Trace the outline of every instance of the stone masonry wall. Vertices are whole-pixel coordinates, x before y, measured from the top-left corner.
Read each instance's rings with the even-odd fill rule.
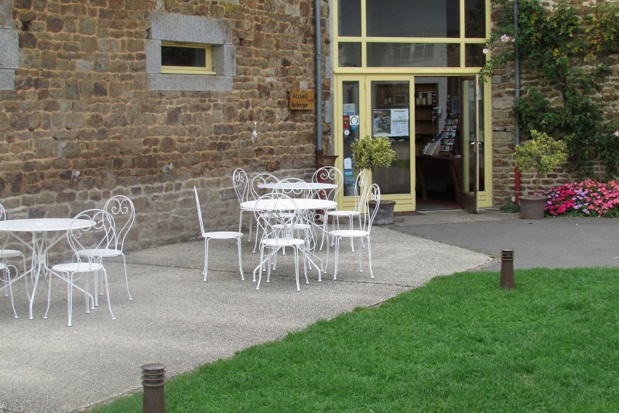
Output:
[[[514,113],[513,109],[515,94],[514,66],[512,61],[507,67],[495,71],[491,80],[493,93],[492,100],[493,172],[493,204],[499,207],[503,204],[514,200],[515,192],[515,170],[512,159],[515,143]],[[606,81],[602,86],[602,90],[597,97],[601,98],[606,108],[606,115],[609,120],[619,118],[619,68],[619,63],[615,63],[611,68],[612,72]],[[553,173],[549,173],[541,182],[542,187],[547,188],[575,181],[575,175],[571,174],[564,168],[558,168]],[[521,173],[521,195],[525,195],[535,190],[535,175],[530,171]],[[532,74],[522,70],[521,75],[521,88],[525,87],[528,82],[534,81]],[[614,61],[619,62],[618,56],[613,56]],[[603,177],[601,169],[598,174]]]
[[[100,207],[111,194],[127,194],[135,203],[137,216],[128,249],[136,249],[197,238],[199,232],[192,186],[199,187],[206,223],[210,229],[229,229],[238,226],[238,202],[230,181],[233,170],[240,166],[250,173],[268,170],[278,175],[308,176],[314,167],[315,137],[315,111],[289,111],[288,94],[290,90],[314,89],[314,51],[313,0],[241,0],[237,1],[123,0],[13,0],[12,19],[19,36],[19,65],[15,77],[15,90],[0,91],[0,199],[12,217],[69,217],[86,208]],[[225,19],[233,26],[232,44],[236,49],[236,71],[231,92],[150,92],[146,70],[146,44],[150,26],[149,16],[152,11]],[[250,141],[255,120],[258,126],[258,141]]]

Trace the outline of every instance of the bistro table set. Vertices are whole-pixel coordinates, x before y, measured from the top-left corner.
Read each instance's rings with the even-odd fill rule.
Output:
[[[260,288],[264,272],[268,283],[276,268],[279,255],[291,255],[294,261],[294,274],[297,291],[300,291],[301,265],[305,282],[309,284],[308,269],[317,271],[319,282],[327,271],[330,249],[333,245],[335,252],[333,279],[337,278],[340,243],[341,239],[349,239],[354,252],[353,239],[359,239],[359,269],[363,272],[362,251],[367,250],[370,275],[373,279],[370,243],[371,226],[380,202],[380,190],[376,184],[370,185],[365,172],[360,172],[355,182],[354,195],[354,208],[350,210],[338,209],[336,198],[343,184],[343,173],[335,167],[323,167],[315,172],[309,182],[294,177],[281,179],[267,173],[258,173],[250,179],[244,170],[236,169],[232,176],[233,185],[239,201],[239,231],[209,231],[205,228],[198,189],[194,187],[195,200],[198,211],[201,234],[204,239],[204,261],[203,280],[207,281],[209,244],[213,240],[237,240],[239,274],[244,281],[242,246],[244,217],[248,216],[249,239],[253,241],[253,254],[260,256],[251,276],[256,288]],[[114,319],[109,293],[107,272],[104,263],[107,258],[122,257],[127,293],[131,301],[124,251],[125,239],[135,220],[135,209],[131,200],[121,194],[109,199],[102,208],[82,211],[73,218],[28,218],[7,220],[4,208],[0,204],[0,291],[10,296],[14,317],[18,317],[14,302],[13,285],[23,279],[29,303],[29,318],[33,319],[35,299],[40,284],[44,281],[47,286],[47,309],[43,318],[48,316],[54,280],[59,280],[67,286],[67,312],[68,326],[72,325],[74,289],[85,298],[87,314],[98,306],[100,294],[106,296],[110,316]],[[71,261],[54,264],[49,263],[50,252],[65,238],[72,253]],[[26,255],[20,250],[8,248],[10,239],[25,248]],[[327,241],[326,261],[320,258],[318,253]],[[347,225],[340,226],[340,218],[347,218]],[[15,264],[20,259],[22,268]],[[370,208],[370,200],[376,205]]]
[[[123,248],[125,238],[135,219],[135,212],[133,204],[129,198],[121,195],[111,198],[102,209],[92,209],[81,212],[73,218],[28,218],[7,220],[4,208],[0,204],[0,271],[2,271],[2,282],[0,290],[9,290],[14,316],[18,317],[14,304],[13,286],[18,280],[24,279],[29,303],[29,318],[33,320],[33,308],[38,287],[42,278],[46,281],[48,288],[46,318],[49,310],[53,278],[59,279],[67,285],[68,325],[72,326],[72,305],[74,288],[83,293],[86,301],[86,312],[98,306],[98,296],[100,283],[107,298],[110,314],[114,319],[107,286],[107,274],[102,259],[112,257],[124,257]],[[49,261],[50,250],[63,239],[67,240],[72,253],[72,261],[51,265]],[[30,253],[24,254],[18,250],[10,250],[6,248],[9,241],[7,234]],[[16,265],[6,265],[6,259],[22,257],[23,267],[20,275]],[[26,265],[26,255],[31,256],[29,269]],[[128,281],[125,264],[125,278],[128,292],[130,297]],[[88,291],[91,284],[94,291]]]
[[[203,275],[205,282],[208,269],[208,244],[211,239],[236,239],[238,244],[239,268],[243,280],[241,242],[244,216],[248,216],[249,239],[254,241],[253,252],[259,254],[258,264],[254,267],[252,280],[257,283],[256,288],[260,289],[263,272],[267,272],[265,281],[269,282],[272,271],[276,269],[278,254],[292,254],[297,291],[300,290],[300,272],[302,263],[305,282],[309,283],[307,270],[317,270],[319,282],[327,271],[330,247],[335,246],[335,266],[333,277],[337,278],[340,240],[349,238],[353,247],[352,239],[361,239],[363,243],[359,251],[359,265],[362,272],[361,250],[367,249],[371,277],[373,278],[369,238],[372,223],[380,202],[380,191],[377,185],[370,185],[365,172],[360,172],[355,185],[355,210],[340,211],[335,200],[343,184],[343,173],[335,167],[322,167],[313,174],[311,182],[295,178],[280,179],[269,173],[258,173],[250,179],[245,171],[239,168],[234,171],[232,178],[239,202],[239,229],[234,232],[221,231],[207,232],[202,226],[202,233],[205,240],[205,262]],[[325,262],[317,255],[317,250],[322,248],[327,238],[327,257]],[[345,230],[341,228],[339,220],[342,216],[349,220]],[[201,221],[201,209],[196,188],[196,199]],[[368,206],[371,199],[377,205],[373,209]],[[328,226],[329,214],[334,218],[332,224]]]

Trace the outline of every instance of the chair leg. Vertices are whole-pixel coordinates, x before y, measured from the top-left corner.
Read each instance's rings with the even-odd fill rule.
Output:
[[[374,278],[372,266],[371,250],[371,246],[370,239],[371,238],[367,237],[367,245],[368,255],[370,274],[372,279]]]
[[[204,250],[204,262],[203,277],[203,281],[205,282],[207,278],[208,270],[208,253],[209,239],[205,237]]]
[[[112,309],[111,304],[109,293],[108,282],[107,271],[104,269],[102,269],[107,294],[108,308],[113,320],[117,319],[116,318],[113,313]]]
[[[348,217],[349,225],[349,229],[352,231],[354,228],[354,216],[350,216]],[[354,244],[353,237],[351,237],[350,239],[351,245],[351,249],[353,253],[354,251]]]
[[[335,259],[334,275],[333,279],[336,280],[337,278],[338,267],[339,261],[339,250],[340,238],[338,237],[333,237],[335,238],[334,242],[335,242],[334,248],[335,252],[334,251]]]
[[[362,263],[362,252],[363,248],[358,248],[359,255],[358,253],[359,260],[359,264],[360,272],[363,272]]]
[[[48,282],[48,292],[47,303],[47,307],[46,311],[44,315],[44,319],[47,319],[49,309],[50,309],[51,298],[52,280],[53,276],[50,274]]]
[[[8,265],[2,270],[5,274],[6,278],[4,278],[8,283],[8,287],[9,291],[8,295],[10,295],[11,303],[15,318],[18,318],[14,303],[14,297],[13,293],[11,276],[10,271],[11,267],[15,269],[15,275],[17,278],[18,272],[17,267],[16,267],[12,265]]]
[[[133,299],[130,292],[128,278],[128,274],[127,270],[126,259],[124,253],[122,255],[124,268],[125,274],[126,287],[129,298],[129,300],[133,300]]]
[[[237,240],[238,253],[239,267],[241,278],[243,281],[244,279],[243,269],[242,262],[242,255],[241,242],[241,238],[240,236]]]
[[[327,239],[327,243],[329,242],[328,240],[327,231],[328,229],[327,224],[329,215],[326,211],[323,217],[322,233],[322,237],[320,246],[320,250],[322,250],[325,239],[326,237]]]
[[[298,248],[293,248],[294,251],[293,251],[295,263],[295,276],[297,291],[300,291],[299,274],[299,266],[298,257],[299,253]],[[305,264],[305,259],[304,261],[304,266]]]

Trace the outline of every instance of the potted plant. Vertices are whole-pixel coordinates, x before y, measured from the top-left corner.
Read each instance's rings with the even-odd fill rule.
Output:
[[[395,152],[391,147],[391,143],[387,137],[378,137],[374,138],[366,136],[357,140],[351,144],[352,158],[355,168],[362,170],[370,170],[373,178],[377,168],[384,167],[389,167],[395,159]],[[395,201],[381,200],[378,211],[374,223],[378,225],[393,224],[393,213]]]
[[[531,139],[515,147],[515,151],[513,156],[514,164],[522,171],[533,170],[535,174],[534,183],[534,190],[532,194],[520,197],[521,218],[526,219],[539,219],[544,217],[544,212],[546,204],[546,198],[541,192],[541,177],[546,175],[557,167],[566,162],[568,157],[566,142],[555,140],[546,133],[533,130],[531,132]]]

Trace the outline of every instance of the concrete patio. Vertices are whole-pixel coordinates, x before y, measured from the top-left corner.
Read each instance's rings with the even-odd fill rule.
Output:
[[[343,245],[338,280],[332,281],[333,255],[326,278],[319,283],[315,272],[310,273],[310,285],[302,284],[300,292],[296,292],[290,256],[280,257],[277,270],[270,283],[264,283],[257,292],[250,275],[258,260],[258,255],[250,253],[253,244],[244,241],[244,268],[246,280],[241,281],[237,270],[235,242],[213,242],[208,281],[202,282],[203,244],[201,240],[130,253],[128,257],[131,290],[135,300],[128,301],[121,266],[115,262],[109,264],[111,298],[116,320],[112,320],[103,297],[99,307],[89,314],[85,314],[83,297],[78,294],[74,302],[73,327],[67,327],[66,287],[56,280],[49,318],[44,320],[46,283],[41,283],[35,304],[33,321],[28,319],[26,293],[21,282],[14,291],[19,319],[13,319],[9,297],[0,297],[0,320],[3,333],[0,340],[4,355],[0,360],[0,408],[7,412],[52,412],[75,411],[141,389],[141,365],[156,362],[166,365],[168,377],[192,370],[203,364],[234,355],[238,351],[253,345],[280,339],[290,332],[300,330],[319,320],[330,319],[355,307],[376,305],[400,293],[422,285],[432,278],[478,267],[492,261],[487,255],[409,235],[383,227],[375,227],[372,236],[373,259],[375,279],[370,279],[368,271],[358,272],[358,257]]]

